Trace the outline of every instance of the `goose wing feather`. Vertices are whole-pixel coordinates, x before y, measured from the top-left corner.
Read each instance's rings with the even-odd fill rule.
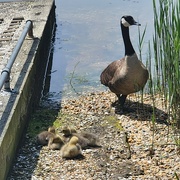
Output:
[[[113,79],[115,72],[116,74],[117,69],[121,67],[125,58],[122,58],[122,59],[114,61],[107,66],[101,74],[100,78],[101,84],[106,85],[104,86],[108,86],[110,81]]]

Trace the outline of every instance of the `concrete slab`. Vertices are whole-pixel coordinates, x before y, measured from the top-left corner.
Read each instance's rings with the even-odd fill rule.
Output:
[[[3,69],[8,61],[25,25],[27,20],[33,20],[33,25],[34,39],[26,38],[12,68],[10,77],[11,79],[11,88],[17,93],[0,92],[0,163],[0,179],[5,179],[6,177],[12,161],[20,138],[24,128],[27,123],[28,115],[31,111],[31,108],[36,105],[40,96],[41,87],[43,79],[42,77],[45,71],[49,49],[48,45],[50,41],[54,23],[54,0],[32,0],[30,1],[26,1],[6,3],[0,3],[0,72]]]

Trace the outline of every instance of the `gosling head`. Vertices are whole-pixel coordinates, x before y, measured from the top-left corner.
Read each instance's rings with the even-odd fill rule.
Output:
[[[72,135],[72,133],[76,133],[76,130],[74,128],[66,127],[67,126],[63,127],[62,131],[61,132],[65,135],[63,136],[67,136],[65,137]]]
[[[69,143],[72,145],[76,145],[77,144],[79,139],[77,138],[79,137],[74,136],[70,139]]]
[[[121,23],[124,27],[128,27],[132,25],[136,25],[138,26],[142,25],[140,24],[139,23],[135,21],[133,17],[129,15],[126,15],[121,18]]]
[[[53,127],[49,127],[48,130],[48,132],[50,132],[54,134],[55,134],[55,128]]]

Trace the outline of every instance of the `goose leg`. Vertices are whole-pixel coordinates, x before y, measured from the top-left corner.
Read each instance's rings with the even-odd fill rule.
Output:
[[[118,97],[118,101],[122,109],[124,106],[124,105],[127,95],[122,95]]]
[[[120,107],[120,113],[123,113],[124,105],[127,95],[124,95],[116,94],[118,98],[118,102]]]

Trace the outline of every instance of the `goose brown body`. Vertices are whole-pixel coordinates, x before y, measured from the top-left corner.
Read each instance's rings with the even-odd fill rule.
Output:
[[[127,95],[138,91],[142,89],[145,85],[147,81],[149,74],[148,76],[148,71],[141,61],[139,60],[138,59],[136,53],[135,53],[131,56],[126,56],[122,59],[115,61],[108,65],[108,66],[102,73],[100,79],[101,77],[101,83],[109,88],[112,92],[116,94],[120,94]]]

